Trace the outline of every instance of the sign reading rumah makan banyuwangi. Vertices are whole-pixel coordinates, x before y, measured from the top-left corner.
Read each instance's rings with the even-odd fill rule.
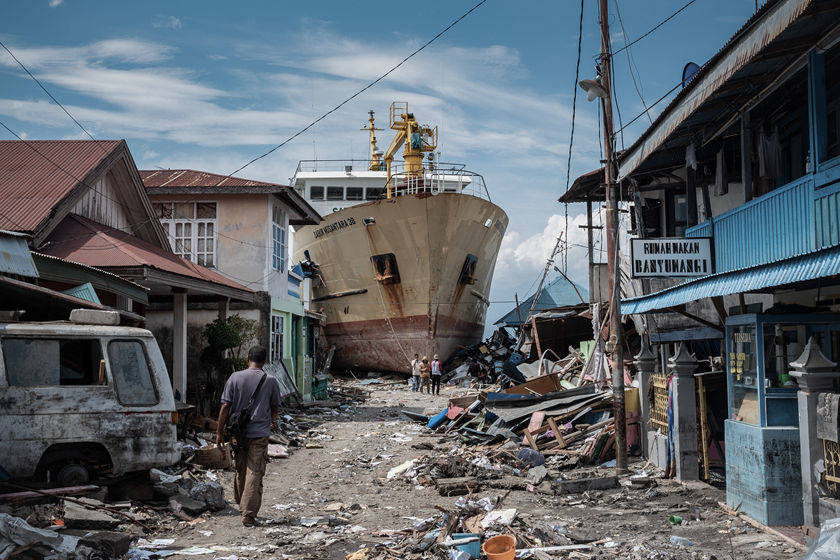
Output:
[[[632,276],[636,278],[653,277],[697,277],[714,273],[711,243],[711,238],[658,238],[656,239],[631,239]]]

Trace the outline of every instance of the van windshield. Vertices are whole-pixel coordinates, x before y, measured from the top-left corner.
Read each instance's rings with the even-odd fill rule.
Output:
[[[154,405],[158,403],[158,399],[152,379],[148,361],[143,346],[139,341],[131,340],[116,340],[110,342],[108,346],[109,361],[116,386],[118,398],[121,403],[128,406]]]
[[[106,384],[105,372],[100,341],[96,339],[46,339],[8,338],[3,340],[3,353],[9,386],[97,385]]]

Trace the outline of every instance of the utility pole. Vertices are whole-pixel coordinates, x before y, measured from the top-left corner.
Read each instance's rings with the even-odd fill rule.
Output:
[[[601,98],[604,117],[604,141],[605,163],[607,253],[609,284],[610,337],[607,346],[607,351],[612,353],[612,380],[614,407],[616,458],[616,470],[620,475],[627,472],[626,426],[624,372],[622,352],[623,338],[620,310],[620,268],[618,260],[619,253],[617,193],[617,186],[614,181],[613,126],[611,79],[611,55],[607,0],[600,0],[601,56],[601,84],[607,95]]]

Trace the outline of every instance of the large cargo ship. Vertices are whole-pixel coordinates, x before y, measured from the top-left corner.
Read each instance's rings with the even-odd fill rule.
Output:
[[[492,202],[482,177],[460,166],[437,161],[437,128],[419,124],[403,101],[391,105],[389,123],[396,136],[386,151],[378,151],[373,110],[368,121],[370,160],[333,160],[301,161],[291,183],[325,218],[318,226],[304,226],[296,231],[294,241],[295,260],[313,262],[317,271],[313,287],[312,310],[321,310],[326,316],[327,343],[336,347],[332,367],[340,369],[409,372],[412,355],[438,355],[444,361],[460,348],[477,342],[483,334],[490,288],[497,255],[509,219],[503,210]],[[402,147],[404,163],[393,161]]]

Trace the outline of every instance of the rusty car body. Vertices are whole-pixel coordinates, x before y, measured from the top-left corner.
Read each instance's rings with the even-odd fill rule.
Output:
[[[80,483],[95,477],[124,474],[174,464],[180,457],[176,434],[177,414],[167,369],[155,339],[149,331],[139,328],[58,322],[54,323],[0,323],[0,463],[13,478],[37,479],[61,483]]]

